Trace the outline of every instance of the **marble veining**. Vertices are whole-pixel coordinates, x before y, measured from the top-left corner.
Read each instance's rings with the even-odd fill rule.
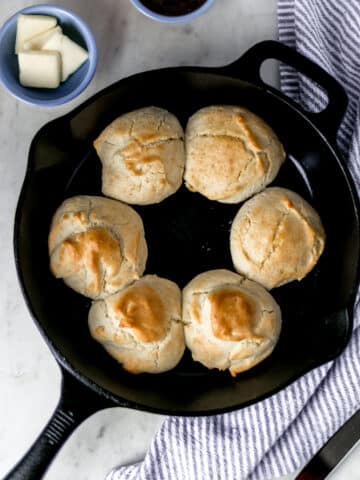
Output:
[[[17,281],[13,257],[12,238],[13,220],[18,196],[24,175],[30,142],[37,130],[48,121],[69,111],[99,90],[119,79],[140,71],[168,66],[185,65],[217,66],[232,62],[257,41],[276,37],[276,0],[218,0],[207,13],[190,23],[175,25],[160,24],[144,17],[133,8],[129,0],[57,0],[57,4],[73,9],[89,23],[96,37],[99,50],[99,63],[96,75],[89,88],[76,100],[62,107],[50,109],[40,109],[20,103],[0,88],[0,209],[0,392],[0,478],[6,473],[27,449],[48,420],[58,400],[60,383],[60,372],[28,313]],[[100,480],[114,465],[131,463],[142,459],[151,439],[163,420],[161,416],[119,408],[113,408],[95,414],[81,425],[68,441],[46,474],[46,480]],[[21,8],[38,2],[1,0],[0,5],[0,24]],[[276,73],[274,67],[269,70],[271,79],[276,83]]]

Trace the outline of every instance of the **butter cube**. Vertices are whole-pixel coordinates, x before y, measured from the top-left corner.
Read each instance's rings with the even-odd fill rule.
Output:
[[[62,34],[62,30],[60,26],[55,26],[57,27],[51,28],[51,29],[41,33],[32,37],[28,40],[23,43],[23,46],[22,51],[37,50],[41,50],[46,42],[48,42],[50,38],[54,35],[60,35]]]
[[[46,50],[57,51],[61,54],[61,47],[63,35],[62,31],[57,31],[53,33],[55,34],[49,37],[43,44],[41,48],[42,50]]]
[[[58,32],[51,37],[43,44],[42,50],[48,50],[57,51],[61,54],[62,64],[62,81],[64,81],[82,65],[88,58],[88,52],[80,46],[65,35]]]
[[[55,27],[57,23],[57,19],[55,17],[40,15],[30,15],[20,14],[17,19],[17,28],[16,37],[15,52],[18,53],[23,49],[24,42],[37,35],[51,29]]]
[[[61,77],[61,58],[59,52],[49,51],[29,51],[27,52],[20,52],[18,57],[20,76],[20,82],[24,87],[45,88],[56,88],[60,85]]]
[[[62,43],[62,48],[61,52],[62,56],[62,81],[64,81],[82,65],[88,58],[88,52],[83,48],[68,37],[63,34]]]

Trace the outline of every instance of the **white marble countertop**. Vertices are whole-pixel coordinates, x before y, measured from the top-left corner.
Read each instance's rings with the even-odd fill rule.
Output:
[[[0,175],[2,186],[0,193],[1,216],[0,221],[0,478],[6,473],[29,447],[49,418],[58,400],[60,385],[59,369],[32,321],[24,303],[15,273],[12,244],[12,232],[15,207],[26,167],[28,149],[33,136],[44,123],[69,111],[99,90],[119,79],[140,71],[166,66],[185,65],[200,65],[213,66],[227,64],[239,57],[247,48],[258,41],[276,37],[276,0],[218,0],[206,14],[190,23],[172,26],[156,23],[139,14],[127,0],[57,0],[57,4],[73,9],[86,20],[95,33],[99,50],[99,64],[95,78],[88,89],[75,101],[65,106],[48,110],[31,107],[19,102],[0,89]],[[46,474],[46,480],[101,480],[110,469],[118,464],[130,463],[141,458],[164,417],[120,408],[113,408],[96,414],[81,425],[68,441]],[[19,9],[35,2],[19,0],[1,0],[0,5],[0,24]],[[275,67],[269,67],[270,77],[276,82]]]

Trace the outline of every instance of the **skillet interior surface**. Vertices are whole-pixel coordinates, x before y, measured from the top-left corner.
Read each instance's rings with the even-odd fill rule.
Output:
[[[347,179],[336,155],[326,140],[313,125],[290,105],[272,93],[243,81],[198,69],[169,69],[146,73],[124,80],[104,91],[70,114],[46,125],[36,136],[31,147],[28,170],[18,208],[15,233],[17,266],[26,299],[33,315],[59,361],[86,382],[94,383],[120,403],[124,400],[139,408],[166,413],[190,414],[217,413],[247,405],[275,392],[311,369],[337,356],[346,345],[351,329],[351,317],[345,309],[351,299],[356,283],[359,243],[356,208]],[[47,239],[51,218],[55,210],[65,198],[79,194],[101,195],[101,165],[91,143],[105,126],[122,113],[144,106],[154,105],[167,109],[176,115],[184,127],[189,116],[201,107],[213,104],[238,104],[248,108],[266,120],[279,136],[287,152],[287,158],[273,184],[292,189],[309,201],[318,211],[323,221],[327,235],[326,248],[316,268],[301,282],[295,282],[271,291],[283,311],[283,326],[280,340],[273,354],[258,366],[234,379],[226,372],[211,371],[192,361],[188,351],[176,369],[160,375],[128,375],[90,336],[86,325],[90,301],[74,292],[52,276],[49,270]],[[134,207],[143,218],[149,251],[146,273],[155,273],[175,281],[182,287],[198,273],[213,268],[232,268],[229,246],[229,234],[231,223],[240,205],[225,205],[210,201],[182,187],[179,192],[157,205]]]

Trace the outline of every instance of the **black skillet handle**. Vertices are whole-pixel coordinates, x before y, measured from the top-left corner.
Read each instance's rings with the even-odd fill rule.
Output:
[[[327,92],[328,98],[328,104],[324,110],[318,113],[314,113],[306,112],[306,116],[311,119],[316,126],[331,140],[335,140],[337,132],[347,107],[347,96],[342,86],[330,75],[322,68],[295,50],[277,41],[265,41],[255,45],[246,52],[240,59],[224,68],[228,73],[275,91],[263,82],[260,75],[260,69],[263,62],[269,59],[276,59],[292,67],[312,80]]]
[[[114,403],[104,399],[82,384],[65,371],[63,371],[61,394],[60,400],[56,408],[54,413],[46,426],[30,449],[14,468],[13,468],[3,480],[40,480],[65,441],[77,427],[87,418],[94,413],[104,408],[115,406]]]

